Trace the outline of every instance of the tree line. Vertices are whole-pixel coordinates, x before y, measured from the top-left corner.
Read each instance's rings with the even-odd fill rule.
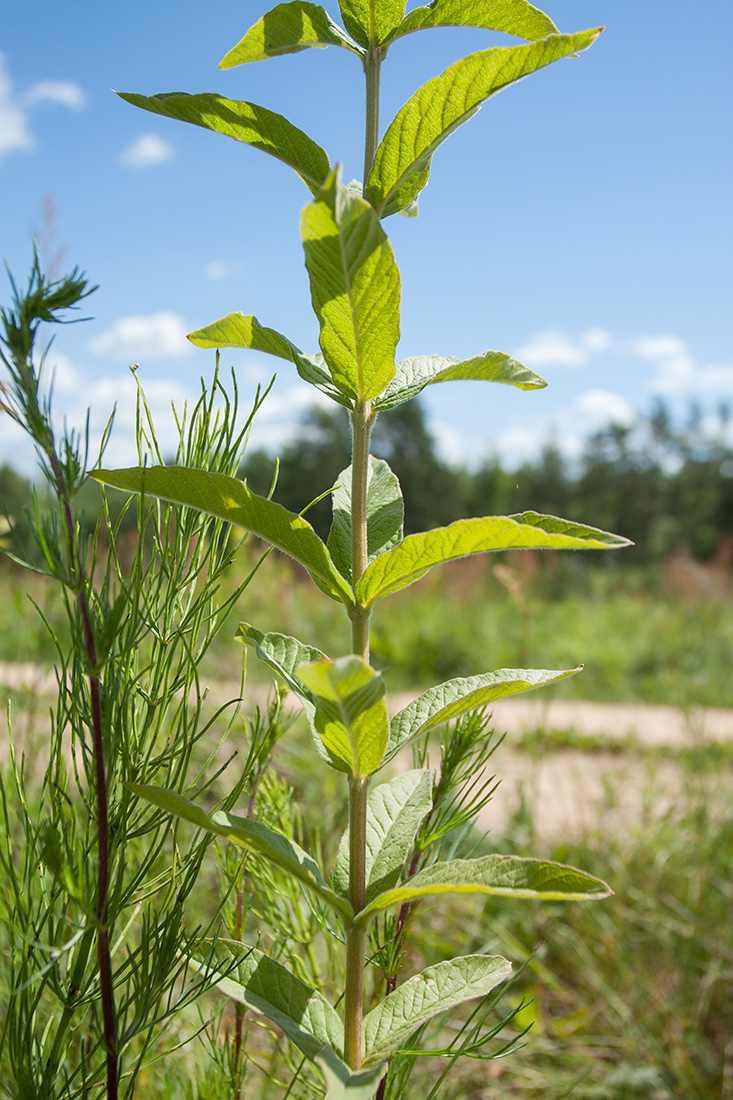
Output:
[[[405,527],[407,534],[475,515],[510,514],[534,510],[590,523],[632,538],[636,546],[624,552],[624,563],[657,564],[672,552],[686,552],[702,562],[733,551],[733,447],[730,442],[730,410],[723,405],[712,419],[692,405],[683,424],[676,424],[664,403],[659,402],[632,426],[613,424],[589,436],[578,459],[568,459],[556,441],[547,440],[536,459],[509,470],[495,454],[473,470],[454,467],[441,460],[419,401],[413,401],[379,414],[373,433],[373,454],[387,460],[401,482],[405,500]],[[277,475],[273,498],[291,511],[300,512],[333,482],[350,461],[350,430],[346,410],[329,411],[315,405],[306,415],[295,438],[281,450],[277,472],[274,457],[261,449],[249,452],[240,471],[252,490],[267,496]],[[13,534],[0,535],[0,545],[34,560],[27,509],[44,506],[43,499],[34,499],[31,482],[7,465],[0,467],[0,516],[9,516]],[[327,537],[332,515],[328,496],[309,507],[307,517],[323,539]],[[86,523],[92,530],[99,508],[99,489],[90,482],[86,491]],[[116,493],[110,495],[111,508],[122,507]]]

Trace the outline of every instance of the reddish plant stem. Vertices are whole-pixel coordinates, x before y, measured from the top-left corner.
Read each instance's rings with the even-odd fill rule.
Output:
[[[97,651],[75,538],[73,518],[62,469],[55,451],[49,448],[48,456],[56,481],[59,499],[63,507],[66,529],[72,582],[76,591],[76,599],[81,621],[85,648],[90,670],[88,675],[92,716],[91,726],[94,764],[98,843],[98,870],[96,916],[96,931],[101,1003],[106,1054],[106,1080],[108,1100],[117,1100],[119,1085],[119,1062],[108,921],[108,899],[110,867],[109,814],[105,763],[100,681],[97,669]]]

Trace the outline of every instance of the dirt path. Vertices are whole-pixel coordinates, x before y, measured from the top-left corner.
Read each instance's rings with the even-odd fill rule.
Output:
[[[493,708],[495,730],[509,734],[494,758],[493,768],[502,784],[480,819],[485,828],[502,833],[523,801],[530,806],[538,836],[548,847],[590,829],[623,830],[646,814],[657,816],[670,813],[679,802],[689,778],[676,763],[660,756],[646,757],[640,754],[552,750],[532,756],[512,746],[513,735],[544,728],[550,730],[572,730],[589,736],[604,735],[620,740],[633,736],[642,746],[680,748],[711,740],[733,741],[733,710],[702,708],[685,712],[672,707],[653,705],[607,704],[571,701],[546,701],[538,694],[530,698],[499,700]],[[30,690],[36,697],[52,696],[56,688],[56,676],[32,664],[0,664],[0,683],[13,690]],[[211,685],[215,698],[233,698],[238,694],[239,683],[216,682]],[[415,694],[399,693],[389,699],[392,713],[409,704]],[[252,701],[263,704],[268,693],[264,686],[250,689]],[[398,768],[412,767],[409,750],[398,759]],[[0,733],[4,728],[4,718],[0,715]],[[0,759],[6,754],[0,743]]]

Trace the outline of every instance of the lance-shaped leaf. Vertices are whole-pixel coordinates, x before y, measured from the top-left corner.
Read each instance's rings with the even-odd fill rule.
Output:
[[[412,848],[416,834],[423,820],[432,807],[434,772],[414,769],[372,789],[368,795],[366,825],[366,852],[365,875],[367,904],[379,894],[395,885],[402,875],[406,859]],[[332,879],[333,888],[345,897],[349,895],[349,832],[348,828],[340,843]]]
[[[332,662],[327,659],[299,666],[297,675],[310,692],[316,709],[315,727],[328,754],[333,767],[357,777],[368,776],[378,768],[384,754],[389,734],[389,723],[385,695],[385,686],[382,677],[357,655],[351,655]]]
[[[390,726],[390,738],[383,762],[384,765],[403,747],[416,738],[473,710],[486,706],[493,701],[554,683],[582,671],[582,666],[570,671],[503,669],[467,678],[456,678],[426,691],[393,717]]]
[[[496,986],[507,979],[511,972],[511,964],[502,957],[471,955],[439,963],[426,969],[419,974],[407,980],[367,1014],[364,1020],[365,1065],[383,1061],[399,1049],[420,1026],[437,1015],[471,999],[484,996]]]
[[[337,894],[325,883],[319,866],[311,856],[286,836],[258,822],[222,811],[209,814],[205,811],[175,791],[139,784],[127,784],[133,792],[155,805],[214,834],[230,840],[252,851],[281,868],[315,892],[346,920],[350,920],[354,913],[348,901]]]
[[[345,27],[357,42],[366,48],[371,44],[378,46],[385,42],[400,24],[405,10],[405,0],[338,0]]]
[[[272,501],[251,492],[243,482],[223,474],[172,466],[156,466],[111,470],[100,469],[93,471],[91,476],[101,483],[124,490],[143,493],[197,509],[249,530],[293,558],[308,570],[325,593],[349,606],[354,602],[351,591],[331,560],[327,548],[307,521]]]
[[[384,390],[394,375],[394,355],[399,336],[400,276],[390,244],[371,206],[341,184],[335,169],[315,200],[303,210],[301,229],[314,309],[320,322],[320,344],[330,373],[338,388],[348,397],[363,400],[373,399]]]
[[[370,455],[367,473],[367,542],[368,562],[399,543],[403,535],[404,504],[399,481],[386,462]],[[352,467],[350,466],[339,475],[332,497],[333,521],[328,540],[328,548],[334,563],[348,581],[352,580],[352,530],[351,519]]]
[[[315,1059],[316,1064],[322,1072],[326,1085],[326,1100],[372,1100],[377,1090],[380,1081],[387,1069],[386,1063],[373,1065],[369,1068],[356,1071],[351,1070],[331,1047],[325,1046]]]
[[[628,539],[596,529],[551,516],[529,512],[507,517],[493,516],[454,521],[450,526],[408,536],[395,548],[386,552],[368,566],[356,587],[356,597],[360,604],[367,607],[377,600],[413,583],[435,566],[472,554],[510,549],[611,549],[631,545]]]
[[[416,8],[407,14],[389,38],[389,42],[420,29],[449,26],[482,28],[507,33],[529,41],[535,41],[558,32],[558,28],[547,15],[525,0],[444,0],[433,0],[431,4]]]
[[[332,45],[344,47],[362,57],[364,52],[331,18],[322,6],[303,0],[292,0],[292,2],[282,3],[265,14],[225,56],[219,65],[219,69],[228,69],[246,63],[297,52],[313,47],[322,48]]]
[[[341,1052],[343,1048],[343,1025],[336,1011],[322,995],[259,950],[237,941],[220,939],[215,941],[203,941],[199,949],[200,959],[191,961],[192,966],[206,974],[230,998],[261,1014],[281,1028],[298,1049],[312,1062],[326,1044]]]
[[[314,746],[317,752],[326,763],[331,763],[331,759],[324,746],[315,724],[316,707],[311,693],[296,676],[296,670],[302,664],[322,661],[327,659],[323,653],[313,647],[308,646],[292,637],[273,632],[264,634],[246,623],[240,623],[237,634],[244,642],[253,646],[259,658],[281,676],[290,689],[299,696],[308,722]]]
[[[133,93],[117,93],[126,101],[145,110],[200,126],[227,136],[268,153],[293,168],[315,195],[330,171],[328,156],[320,146],[283,116],[251,102],[233,101],[212,93],[195,94],[175,93],[163,93],[149,97]]]
[[[478,859],[453,860],[435,864],[419,872],[402,884],[379,895],[356,916],[356,922],[367,924],[378,912],[422,897],[464,893],[477,893],[522,898],[534,898],[548,900],[596,900],[610,896],[613,892],[605,882],[575,868],[561,864],[537,859],[492,854]]]
[[[294,363],[300,377],[349,409],[354,403],[343,395],[335,385],[324,367],[324,361],[321,355],[306,355],[284,336],[275,330],[262,326],[255,317],[238,312],[230,314],[207,326],[189,334],[187,338],[195,345],[202,348],[240,347],[263,352]]]
[[[496,351],[487,351],[479,355],[463,361],[453,357],[444,357],[435,355],[412,357],[400,361],[396,364],[395,375],[387,388],[374,403],[375,409],[388,409],[410,400],[422,391],[427,385],[453,380],[486,381],[511,385],[524,390],[544,388],[547,384],[545,380],[510,356]]]
[[[600,33],[600,28],[569,35],[552,35],[530,45],[491,49],[476,53],[455,63],[442,74],[426,83],[400,110],[388,128],[378,148],[365,190],[365,196],[373,205],[381,217],[401,210],[412,201],[427,182],[432,154],[445,139],[476,112],[485,100],[506,86],[555,61],[590,46]]]

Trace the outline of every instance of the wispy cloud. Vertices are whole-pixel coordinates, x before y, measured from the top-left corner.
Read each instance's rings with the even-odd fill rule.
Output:
[[[119,159],[120,163],[127,167],[140,168],[158,165],[170,161],[175,155],[174,148],[158,136],[148,132],[142,136],[123,150]]]
[[[134,315],[121,318],[90,342],[91,352],[130,362],[146,359],[181,358],[190,355],[194,349],[186,338],[187,328],[180,316],[171,311],[163,311],[148,315]]]
[[[212,280],[219,280],[233,277],[240,273],[241,265],[237,263],[232,263],[220,260],[216,260],[208,263],[204,266],[203,273],[206,278]]]
[[[59,104],[73,110],[80,110],[85,106],[86,98],[82,88],[74,82],[46,80],[33,85],[23,94],[23,102],[32,105],[44,102],[51,102]]]
[[[631,341],[631,351],[641,359],[653,365],[656,369],[648,384],[648,391],[663,396],[688,392],[713,391],[718,390],[730,392],[733,387],[733,364],[713,364],[705,366],[698,364],[685,343],[680,337],[670,334],[637,337]]]
[[[30,127],[29,109],[44,103],[53,102],[75,110],[81,109],[85,103],[84,92],[78,84],[72,82],[47,80],[36,83],[20,95],[14,93],[13,84],[5,65],[5,55],[0,51],[0,157],[13,152],[29,152],[35,148],[36,143]]]
[[[549,329],[535,335],[516,352],[516,358],[526,365],[533,368],[541,368],[549,366],[582,367],[588,363],[591,355],[608,350],[612,342],[611,334],[600,328],[590,328],[576,336],[569,335],[560,329]]]
[[[574,401],[571,409],[572,419],[583,432],[593,432],[612,424],[631,426],[637,418],[637,414],[629,402],[619,394],[603,389],[591,389],[583,393]]]

